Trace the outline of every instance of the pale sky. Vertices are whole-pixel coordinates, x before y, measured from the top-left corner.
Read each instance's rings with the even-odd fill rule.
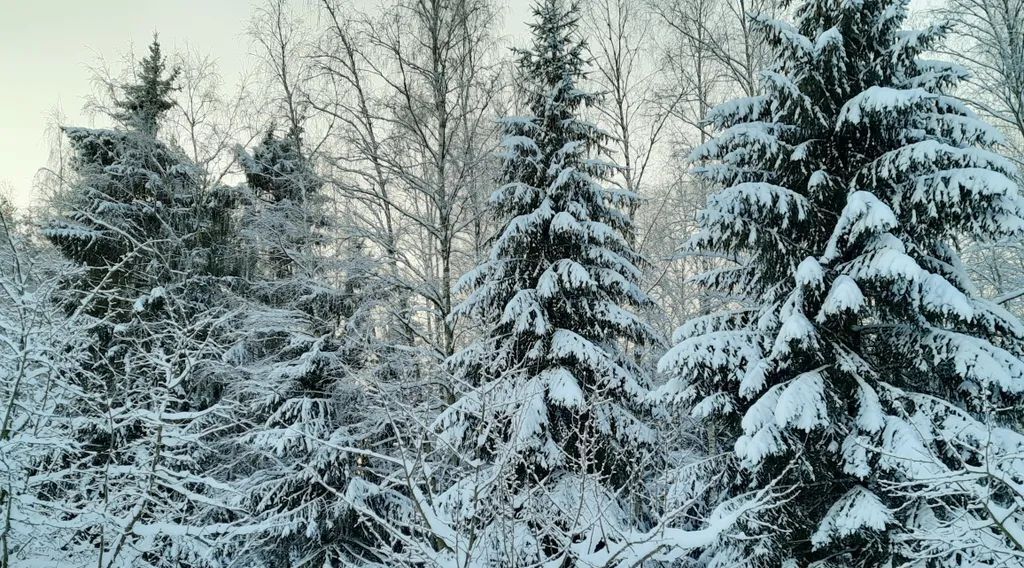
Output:
[[[217,59],[220,73],[227,85],[233,84],[246,63],[250,44],[245,32],[256,0],[0,0],[0,77],[4,78],[0,91],[0,189],[6,184],[13,188],[13,200],[17,206],[24,207],[32,203],[32,177],[45,164],[47,151],[45,132],[48,116],[58,106],[66,116],[68,125],[89,125],[89,119],[81,108],[92,91],[90,66],[94,66],[103,58],[115,70],[120,70],[122,57],[132,46],[141,53],[157,31],[165,53],[183,51],[187,47]],[[506,32],[523,30],[523,20],[529,15],[528,0],[504,0]],[[358,8],[369,9],[378,4],[378,0],[350,0]]]
[[[249,20],[250,0],[0,0],[0,74],[5,84],[0,90],[0,181],[13,185],[14,203],[20,207],[31,203],[31,182],[35,173],[46,161],[45,127],[52,109],[61,107],[70,124],[89,124],[82,110],[85,99],[92,91],[90,67],[105,59],[116,69],[120,68],[121,58],[133,44],[137,52],[143,50],[157,30],[166,53],[190,47],[217,58],[222,76],[229,83],[237,76],[248,51],[245,30]]]

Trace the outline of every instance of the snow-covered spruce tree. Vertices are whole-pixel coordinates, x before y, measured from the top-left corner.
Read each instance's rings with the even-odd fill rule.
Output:
[[[487,326],[485,335],[448,361],[464,392],[438,419],[441,446],[457,449],[462,467],[441,499],[444,520],[464,536],[441,536],[443,554],[453,554],[462,565],[522,565],[537,562],[584,563],[619,550],[613,543],[637,528],[638,519],[630,498],[640,490],[631,483],[648,457],[653,435],[642,414],[649,381],[628,350],[658,342],[655,333],[626,308],[649,303],[637,284],[640,259],[624,239],[632,227],[626,211],[638,198],[606,181],[615,166],[602,158],[606,134],[581,116],[598,98],[583,88],[586,63],[584,42],[578,38],[578,7],[562,0],[543,0],[533,7],[532,46],[518,58],[526,115],[504,118],[502,185],[490,198],[500,229],[486,261],[463,277],[459,286],[470,293],[454,314],[476,318]]]
[[[323,183],[302,151],[301,132],[291,132],[279,137],[272,126],[251,154],[241,151],[239,155],[253,203],[243,221],[243,231],[260,260],[259,268],[264,279],[278,279],[284,281],[296,276],[313,277],[326,261],[314,252],[323,239],[323,232],[329,222],[322,190]]]
[[[764,74],[764,96],[734,100],[712,111],[707,118],[720,132],[694,153],[697,174],[723,188],[710,197],[691,245],[701,251],[736,258],[739,265],[702,276],[704,283],[735,298],[736,309],[693,320],[677,331],[677,345],[661,360],[660,369],[673,375],[659,394],[688,405],[715,435],[720,450],[733,450],[725,495],[777,482],[788,494],[775,507],[747,520],[745,537],[724,537],[704,553],[709,566],[962,566],[1019,565],[1021,536],[1021,417],[1024,370],[1020,357],[1024,326],[1006,311],[979,297],[959,261],[955,246],[961,237],[989,239],[1017,236],[1024,225],[1012,164],[992,151],[1000,137],[947,91],[965,76],[960,67],[919,59],[947,30],[902,31],[907,4],[899,0],[803,0],[796,9],[796,27],[777,21],[760,22],[778,57],[776,68]]]
[[[135,81],[121,86],[113,115],[120,127],[112,129],[65,128],[74,156],[70,186],[50,204],[54,214],[42,232],[64,257],[81,268],[65,281],[60,297],[68,313],[88,316],[86,327],[90,336],[84,372],[94,376],[93,388],[83,394],[81,405],[64,410],[76,416],[74,438],[82,442],[81,451],[48,465],[45,475],[56,480],[46,488],[46,498],[59,503],[60,523],[79,528],[62,546],[60,562],[77,565],[118,566],[198,566],[210,557],[204,516],[214,503],[208,496],[215,483],[205,473],[209,457],[207,437],[223,414],[219,399],[222,379],[218,362],[224,349],[220,343],[229,305],[213,278],[204,272],[208,256],[196,246],[204,228],[200,172],[181,152],[157,139],[159,121],[170,105],[175,71],[167,71],[155,41]]]
[[[55,213],[42,232],[67,258],[89,268],[86,279],[74,285],[90,303],[89,311],[115,321],[130,309],[135,299],[169,277],[169,273],[184,256],[181,251],[190,207],[194,200],[197,172],[181,153],[156,139],[158,119],[171,107],[176,69],[167,72],[158,42],[154,40],[148,56],[140,62],[139,82],[122,85],[123,100],[115,100],[112,115],[121,129],[63,128],[73,151],[74,187],[55,196],[51,206]],[[119,288],[123,293],[104,299],[97,289]]]
[[[304,154],[299,132],[280,137],[271,130],[251,153],[240,153],[253,203],[241,220],[245,242],[258,253],[255,269],[241,289],[244,304],[234,344],[227,354],[228,362],[242,373],[227,394],[238,403],[236,435],[231,438],[224,471],[237,490],[236,509],[246,511],[227,550],[229,558],[248,566],[335,566],[367,554],[366,537],[344,495],[353,476],[370,475],[374,466],[358,449],[370,451],[380,441],[386,421],[369,398],[359,375],[369,366],[370,330],[363,273],[371,268],[359,251],[345,251],[336,258],[327,257],[327,229],[333,229],[322,192],[323,183]]]

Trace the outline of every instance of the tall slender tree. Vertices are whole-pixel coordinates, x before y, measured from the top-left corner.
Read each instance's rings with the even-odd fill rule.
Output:
[[[649,302],[637,285],[639,257],[626,241],[632,227],[628,212],[638,197],[606,181],[616,166],[604,159],[606,134],[583,117],[599,98],[585,89],[586,47],[579,34],[577,5],[560,0],[544,0],[533,6],[532,47],[519,53],[525,115],[504,117],[501,185],[490,200],[500,228],[486,261],[461,279],[461,287],[470,293],[452,315],[478,317],[488,328],[482,337],[449,360],[463,389],[460,397],[439,419],[443,443],[462,449],[466,466],[442,500],[448,500],[450,522],[471,529],[464,549],[485,564],[510,565],[559,559],[568,565],[605,547],[635,526],[634,512],[627,504],[638,464],[643,464],[654,438],[642,415],[649,379],[630,354],[630,348],[657,343],[656,333],[627,309]]]
[[[772,20],[759,21],[777,54],[777,66],[764,75],[764,95],[726,102],[707,116],[719,133],[695,152],[699,175],[722,188],[709,199],[692,245],[699,251],[732,255],[739,264],[704,276],[705,284],[755,308],[728,310],[688,322],[678,333],[679,344],[662,359],[660,368],[673,376],[659,394],[691,406],[692,413],[716,427],[720,449],[729,451],[726,495],[778,479],[788,494],[777,506],[748,519],[745,534],[726,536],[706,552],[710,566],[978,566],[1016,564],[1020,536],[1019,459],[1024,366],[1020,359],[1024,328],[1015,317],[979,296],[959,261],[955,246],[961,236],[988,239],[1018,235],[1024,224],[1012,163],[992,151],[1001,137],[947,91],[964,77],[960,67],[918,58],[948,31],[944,26],[905,32],[906,2],[899,0],[805,0],[797,5],[795,26]]]

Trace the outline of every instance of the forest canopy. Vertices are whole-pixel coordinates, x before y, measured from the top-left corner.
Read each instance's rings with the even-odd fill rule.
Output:
[[[249,26],[254,72],[236,87],[222,82],[214,58],[168,51],[158,37],[120,71],[97,77],[100,126],[61,124],[36,181],[37,205],[22,211],[0,200],[0,568],[455,567],[947,568],[1024,567],[1024,207],[1019,187],[1024,150],[1024,4],[986,0],[946,0],[917,13],[900,0],[533,0],[524,38],[505,38],[501,5],[494,0],[386,0],[373,11],[347,0],[256,3]]]

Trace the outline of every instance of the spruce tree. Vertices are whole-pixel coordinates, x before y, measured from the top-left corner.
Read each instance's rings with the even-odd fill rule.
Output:
[[[219,469],[233,485],[235,509],[246,513],[237,521],[237,538],[226,548],[226,557],[242,564],[272,567],[341,565],[366,555],[367,537],[352,506],[344,497],[353,478],[369,474],[374,465],[346,448],[373,449],[383,436],[384,416],[375,412],[360,375],[369,365],[371,333],[365,277],[369,264],[356,246],[337,251],[327,250],[328,230],[337,230],[324,206],[323,181],[304,153],[300,133],[278,136],[272,127],[251,153],[239,152],[250,198],[240,223],[246,247],[256,253],[255,268],[238,290],[242,303],[233,344],[226,354],[227,363],[240,373],[228,390],[228,397],[237,402],[232,436],[225,438],[225,454],[234,456]]]
[[[324,258],[312,264],[298,261],[300,257],[310,260],[317,259],[316,249],[328,222],[328,216],[324,208],[323,181],[316,173],[303,152],[300,132],[291,132],[285,136],[278,136],[272,126],[250,155],[242,151],[240,158],[254,205],[249,211],[248,219],[244,221],[248,236],[262,260],[263,277],[281,280],[302,276],[311,277],[322,267]]]
[[[586,46],[578,34],[579,8],[562,0],[542,0],[533,7],[532,47],[519,53],[518,68],[525,114],[503,118],[501,185],[489,200],[499,228],[486,261],[464,276],[459,285],[469,295],[454,314],[478,319],[486,330],[483,336],[448,362],[464,392],[439,419],[442,446],[458,448],[467,465],[441,500],[449,502],[448,522],[469,528],[473,536],[459,544],[483,565],[518,565],[561,558],[567,566],[588,557],[635,527],[635,511],[625,504],[637,488],[631,485],[653,442],[653,432],[642,416],[649,380],[629,350],[657,342],[655,332],[628,309],[650,302],[638,285],[640,257],[626,241],[632,227],[629,213],[638,197],[607,181],[616,166],[605,158],[606,133],[583,117],[598,101],[598,96],[586,90]]]
[[[677,345],[659,363],[673,378],[659,391],[663,398],[683,403],[714,432],[715,451],[730,450],[724,496],[774,484],[781,496],[778,505],[748,519],[746,533],[723,538],[704,554],[709,566],[991,566],[1011,563],[1020,525],[1019,460],[994,457],[1020,455],[1024,326],[1006,311],[980,297],[960,263],[956,248],[960,238],[991,239],[1018,236],[1024,225],[1012,164],[992,151],[1000,136],[949,93],[964,76],[962,68],[919,58],[947,33],[944,26],[905,32],[906,2],[895,0],[805,0],[796,6],[796,24],[764,20],[759,23],[777,54],[777,65],[763,76],[764,95],[734,100],[713,110],[706,119],[720,132],[695,152],[696,174],[722,188],[708,199],[692,248],[737,261],[735,266],[704,275],[701,282],[735,300],[731,309],[690,321],[677,332]]]
[[[121,291],[104,299],[92,293],[90,310],[113,320],[124,316],[135,298],[172,277],[171,272],[182,267],[185,256],[183,240],[195,229],[192,209],[197,195],[199,173],[181,152],[156,139],[158,121],[171,106],[170,96],[176,71],[165,76],[165,63],[155,39],[148,56],[140,62],[139,82],[122,86],[126,101],[115,103],[119,109],[113,116],[124,126],[120,129],[63,127],[73,152],[73,179],[70,189],[57,196],[51,205],[55,211],[42,232],[67,258],[88,268],[86,279],[75,285],[87,295],[97,286]]]
[[[201,206],[203,173],[180,150],[157,139],[159,123],[170,106],[176,72],[168,71],[156,41],[140,64],[136,82],[123,85],[114,118],[120,126],[109,129],[64,127],[74,154],[68,188],[51,202],[52,214],[42,232],[58,251],[78,267],[64,282],[60,297],[69,314],[88,316],[83,372],[91,385],[62,410],[75,428],[76,452],[46,464],[46,474],[55,480],[40,497],[54,502],[62,524],[76,529],[63,547],[61,561],[76,565],[199,566],[211,560],[210,535],[219,529],[207,524],[209,510],[215,509],[211,479],[205,471],[210,462],[208,439],[224,412],[220,396],[224,378],[219,363],[230,298],[204,269],[209,255],[198,247],[207,223]]]

